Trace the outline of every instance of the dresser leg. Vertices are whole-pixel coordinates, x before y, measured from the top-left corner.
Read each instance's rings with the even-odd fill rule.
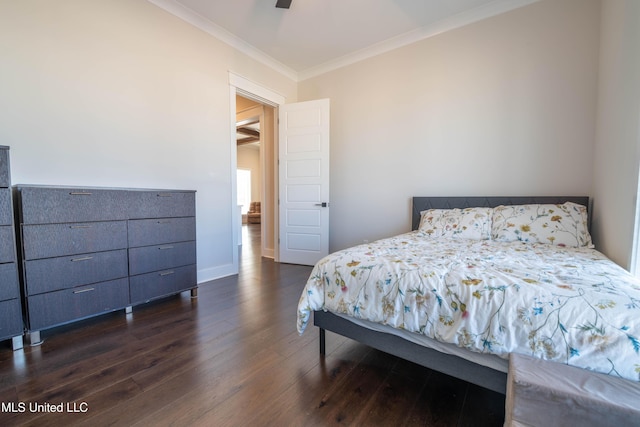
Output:
[[[132,306],[129,306],[125,307],[125,314],[131,314],[132,312]]]
[[[32,331],[30,332],[29,333],[29,342],[31,346],[38,346],[42,344],[43,342],[41,339],[40,331]]]
[[[191,298],[197,298],[198,290],[197,286],[196,288],[191,289]]]
[[[21,334],[20,336],[16,336],[12,338],[12,346],[14,351],[19,350],[23,348],[23,338]]]

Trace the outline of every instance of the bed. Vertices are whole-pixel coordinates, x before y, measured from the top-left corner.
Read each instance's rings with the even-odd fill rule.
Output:
[[[504,394],[506,387],[509,354],[513,352],[559,362],[636,381],[640,379],[640,281],[593,248],[588,231],[588,197],[414,197],[411,232],[336,252],[317,263],[300,297],[297,322],[298,330],[302,334],[312,317],[320,332],[320,353],[325,352],[325,331],[331,331],[424,366]]]

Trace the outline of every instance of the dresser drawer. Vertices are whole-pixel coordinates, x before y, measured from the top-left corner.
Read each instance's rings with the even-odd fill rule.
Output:
[[[6,264],[0,264],[0,301],[16,298],[20,297],[18,282],[17,267],[16,263],[10,263]]]
[[[134,193],[137,202],[131,204],[129,214],[131,218],[153,218],[176,217],[190,217],[195,216],[195,192],[149,191],[139,191]]]
[[[150,246],[131,248],[129,251],[129,270],[131,275],[135,275],[187,265],[196,263],[196,244],[194,240],[189,242],[173,243],[169,244]]]
[[[127,248],[127,226],[126,221],[113,221],[107,222],[37,225],[22,225],[24,259],[27,260],[87,253],[123,249]]]
[[[12,262],[15,261],[14,234],[13,227],[9,226],[0,226],[0,263]]]
[[[137,220],[130,220],[128,223],[128,241],[130,247],[157,245],[167,243],[196,240],[195,216],[186,218],[168,218]]]
[[[152,299],[177,293],[181,291],[197,287],[196,268],[196,264],[187,266],[130,277],[130,292],[132,304],[148,301]]]
[[[0,187],[9,187],[10,185],[9,160],[9,150],[5,149],[0,149]]]
[[[0,188],[0,225],[12,225],[12,216],[13,214],[10,189],[6,188]]]
[[[19,299],[12,299],[14,300],[2,301],[0,303],[0,340],[15,336],[22,335],[23,331],[23,325],[21,309],[21,304]]]
[[[122,250],[75,255],[73,256],[32,260],[25,262],[26,287],[28,295],[33,295],[63,289],[121,278],[128,276],[127,249]]]
[[[21,220],[23,224],[34,224],[122,220],[127,219],[127,211],[129,198],[126,190],[63,188],[29,187],[18,187],[21,204]]]
[[[31,330],[38,330],[86,317],[123,308],[129,305],[129,287],[127,278],[117,280],[37,295],[28,298],[29,318],[29,326]]]

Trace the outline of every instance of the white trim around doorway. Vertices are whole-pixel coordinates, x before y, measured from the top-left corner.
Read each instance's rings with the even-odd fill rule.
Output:
[[[237,230],[241,225],[238,218],[236,201],[237,183],[236,171],[237,165],[236,136],[236,95],[240,95],[247,98],[276,108],[285,103],[286,98],[282,95],[272,90],[232,72],[229,70],[230,106],[230,113],[231,117],[230,122],[231,150],[231,207],[232,229]],[[239,270],[238,233],[232,232],[232,266],[233,274],[237,274]],[[276,238],[274,244],[274,258],[278,262],[278,244],[277,239],[278,231],[276,226],[275,234]]]

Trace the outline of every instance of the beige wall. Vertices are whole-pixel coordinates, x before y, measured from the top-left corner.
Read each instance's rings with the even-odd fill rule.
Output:
[[[632,253],[634,221],[638,186],[638,170],[640,138],[640,0],[604,0],[602,4],[602,18],[600,52],[598,121],[594,160],[594,208],[593,217],[594,239],[599,249],[625,268],[633,268]]]
[[[545,0],[390,52],[299,83],[298,99],[331,98],[331,189],[330,250],[410,230],[410,197],[417,195],[590,195],[593,177],[592,171],[596,113],[600,2],[596,0]]]
[[[331,250],[404,231],[409,229],[410,196],[420,195],[586,194],[595,196],[594,237],[598,246],[621,265],[629,264],[638,167],[638,2],[634,0],[602,0],[602,40],[600,36],[601,3],[597,0],[547,0],[440,35],[297,84],[144,0],[34,0],[0,2],[0,144],[11,145],[13,183],[197,189],[199,281],[228,274],[233,255],[231,174],[232,142],[228,70],[285,95],[287,101],[329,97],[332,103],[331,198]]]
[[[228,72],[232,71],[295,100],[298,84],[144,0],[28,0],[30,1],[0,1],[0,144],[11,146],[12,178],[14,183],[196,189],[197,195],[198,281],[230,274],[235,249],[232,244],[232,202],[235,197],[231,191],[233,136]]]

